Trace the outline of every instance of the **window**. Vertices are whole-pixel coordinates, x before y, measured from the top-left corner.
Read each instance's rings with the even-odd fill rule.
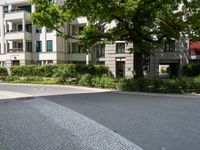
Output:
[[[166,53],[168,51],[174,52],[175,50],[175,40],[169,40],[165,41],[165,49]]]
[[[116,43],[116,53],[125,53],[125,43]]]
[[[8,7],[9,6],[4,6],[3,9],[4,13],[8,13],[9,12]]]
[[[46,32],[49,33],[50,33],[54,30],[47,28],[46,28]]]
[[[53,60],[49,60],[48,59],[47,64],[53,64]]]
[[[31,5],[27,5],[25,6],[19,6],[19,10],[21,10],[31,13],[32,11]]]
[[[52,52],[53,50],[53,44],[52,40],[47,40],[47,52]]]
[[[23,43],[18,43],[18,48],[21,48],[19,49],[23,48]]]
[[[23,29],[22,25],[18,25],[18,31],[22,31]]]
[[[79,27],[79,32],[82,32],[84,29],[84,27]]]
[[[85,49],[84,45],[79,45],[79,53],[84,53],[84,49]]]
[[[144,59],[143,64],[144,62],[143,69],[144,71],[149,72],[150,72],[150,54],[144,54],[143,59]]]
[[[96,46],[96,54],[97,58],[104,57],[105,57],[105,44],[100,44]]]
[[[53,1],[52,0],[48,0],[48,5],[54,4],[53,3]]]
[[[10,32],[8,23],[6,26],[6,32]]]
[[[36,33],[42,33],[42,29],[40,28],[36,28]]]
[[[31,33],[32,31],[32,24],[26,24],[26,31]]]
[[[28,42],[27,45],[27,52],[32,52],[32,42]]]
[[[42,52],[42,41],[36,41],[36,52]]]

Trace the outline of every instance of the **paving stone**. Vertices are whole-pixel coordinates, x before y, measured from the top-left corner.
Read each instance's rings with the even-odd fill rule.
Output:
[[[0,105],[0,150],[141,150],[139,147],[119,135],[82,115],[75,112],[71,110],[49,101],[40,98],[36,98],[28,101],[9,101],[5,103],[1,102]]]

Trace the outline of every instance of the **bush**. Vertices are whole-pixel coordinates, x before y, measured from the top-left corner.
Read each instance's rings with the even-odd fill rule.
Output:
[[[2,67],[0,67],[0,76],[7,76],[8,74],[7,69]]]
[[[188,79],[184,78],[176,79],[168,79],[150,78],[142,78],[138,79],[128,79],[123,82],[122,87],[121,85],[122,90],[131,91],[144,92],[148,92],[165,93],[183,93],[192,92],[196,90],[196,88],[194,88],[193,81],[193,80]]]
[[[28,65],[24,66],[12,66],[11,69],[11,75],[15,76],[26,77],[33,76],[48,77],[52,77],[54,72],[54,70],[58,67],[55,65],[46,65],[42,66],[32,65]]]
[[[200,93],[200,76],[196,77],[195,77],[193,81],[194,81],[194,85],[196,90],[196,93]]]
[[[44,66],[39,65],[35,65],[17,66],[12,66],[11,69],[11,75],[15,76],[26,77],[32,76],[49,77],[54,77],[58,78],[63,81],[68,78],[73,78],[78,76],[79,75],[88,74],[97,76],[101,76],[104,74],[108,74],[109,72],[109,71],[108,67],[100,65],[82,65],[68,64],[64,64],[62,65],[42,65]]]
[[[59,65],[57,69],[55,71],[54,69],[54,73],[53,77],[57,78],[60,82],[64,82],[69,78],[73,78],[77,77],[77,75],[76,66],[73,64],[68,64],[64,65]]]
[[[79,78],[78,84],[79,86],[83,86],[92,87],[92,76],[89,74],[84,74],[86,75],[81,75],[80,80]]]
[[[92,79],[91,83],[92,81],[92,87],[99,88],[107,88],[111,89],[116,88],[115,80],[112,78],[106,75],[104,75],[101,77],[97,76],[93,78]]]
[[[5,80],[5,81],[10,82],[12,82],[20,80],[20,77],[14,76],[7,76]]]
[[[76,65],[76,70],[78,73],[79,74],[88,74],[97,76],[101,76],[105,74],[109,75],[107,74],[109,74],[109,70],[108,67],[107,67],[103,65],[95,65],[91,64],[89,65]]]
[[[200,74],[200,64],[187,64],[189,65],[185,65],[183,68],[183,75],[191,77],[199,76]]]

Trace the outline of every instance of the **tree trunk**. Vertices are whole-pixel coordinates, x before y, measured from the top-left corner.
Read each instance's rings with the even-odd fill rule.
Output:
[[[141,52],[137,52],[135,53],[134,54],[134,67],[135,73],[134,78],[137,78],[135,79],[139,78],[144,77],[143,68],[143,60],[144,62],[143,57],[143,53]]]

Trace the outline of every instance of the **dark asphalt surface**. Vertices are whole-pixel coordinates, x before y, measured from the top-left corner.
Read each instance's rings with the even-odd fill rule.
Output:
[[[135,94],[131,95],[127,94],[121,94],[114,92],[106,92],[102,93],[85,93],[67,94],[51,96],[44,96],[43,98],[47,100],[68,108],[69,108],[86,116],[105,126],[121,135],[127,139],[138,145],[146,150],[200,150],[200,99],[196,98],[188,98],[168,97],[160,95],[156,96],[144,96]],[[31,94],[25,91],[32,88],[20,87],[22,88],[13,87],[11,88],[5,85],[4,86],[0,86],[0,90],[7,89],[11,89],[14,91],[22,91],[29,94]]]
[[[200,150],[200,99],[171,98],[159,96],[160,97],[148,96],[126,95],[114,93],[102,93],[98,94],[82,94],[68,95],[45,97],[47,99],[60,105],[67,107],[84,115],[113,130],[146,150]]]

